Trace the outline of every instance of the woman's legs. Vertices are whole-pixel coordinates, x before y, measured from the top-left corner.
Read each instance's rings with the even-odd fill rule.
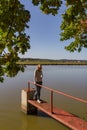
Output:
[[[37,95],[37,100],[40,100],[40,97],[41,87],[37,85],[36,87]]]
[[[40,100],[41,87],[37,85],[36,86],[36,91],[34,95],[34,99],[36,100]],[[37,82],[36,84],[42,85],[42,82]]]

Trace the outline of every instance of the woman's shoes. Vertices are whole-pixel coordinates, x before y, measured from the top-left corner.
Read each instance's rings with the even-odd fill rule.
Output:
[[[40,103],[41,103],[41,100],[38,99],[37,102]]]

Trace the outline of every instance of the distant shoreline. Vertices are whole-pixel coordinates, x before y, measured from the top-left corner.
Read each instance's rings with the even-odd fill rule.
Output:
[[[87,61],[81,60],[56,60],[42,59],[20,59],[17,63],[17,64],[26,65],[35,65],[39,64],[46,65],[87,65]]]

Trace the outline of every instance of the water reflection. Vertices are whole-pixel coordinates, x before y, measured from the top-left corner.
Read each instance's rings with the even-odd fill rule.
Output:
[[[53,130],[53,128],[56,130],[60,129],[63,130],[70,130],[64,126],[53,119],[49,117],[45,117],[38,115],[40,116],[32,116],[30,115],[26,117],[25,115],[22,115],[22,129],[20,130],[30,130],[28,129],[32,130],[31,129],[46,130],[50,130],[48,129]]]

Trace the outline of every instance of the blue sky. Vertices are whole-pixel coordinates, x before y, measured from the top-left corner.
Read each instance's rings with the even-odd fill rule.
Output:
[[[87,49],[81,49],[83,50],[79,53],[77,52],[71,53],[65,50],[64,47],[69,44],[69,41],[65,41],[61,42],[60,39],[60,34],[59,36],[61,29],[60,31],[61,19],[61,11],[63,12],[64,11],[64,7],[62,7],[58,15],[54,16],[50,15],[46,15],[41,12],[37,6],[33,6],[31,2],[33,0],[19,0],[25,5],[25,9],[31,10],[30,11],[31,15],[31,19],[29,23],[29,27],[30,27],[26,32],[30,37],[30,41],[31,49],[28,50],[25,54],[26,55],[21,55],[21,57],[26,58],[34,58],[51,59],[72,59],[87,60]]]

